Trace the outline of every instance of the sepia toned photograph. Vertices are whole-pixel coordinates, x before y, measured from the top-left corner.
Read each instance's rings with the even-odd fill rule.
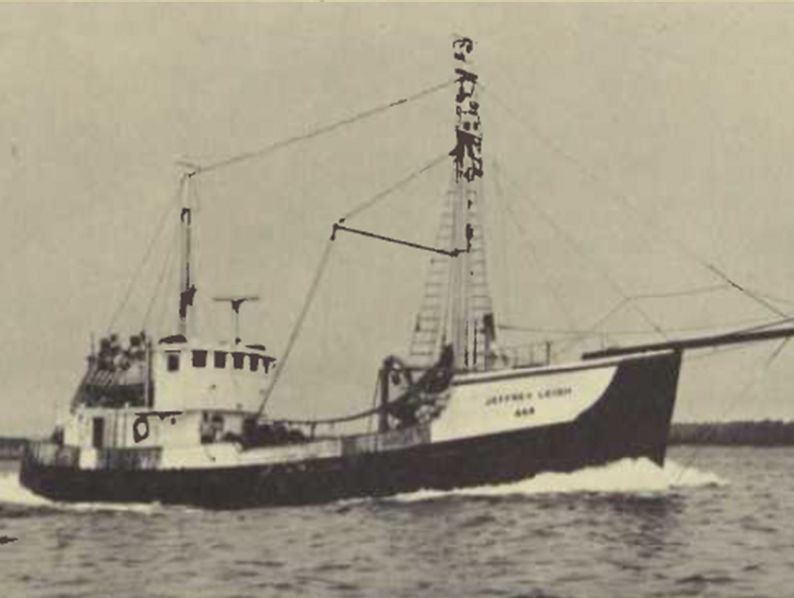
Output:
[[[0,589],[7,598],[523,597],[528,598],[663,597],[788,598],[794,589],[794,286],[794,4],[650,3],[0,3]]]

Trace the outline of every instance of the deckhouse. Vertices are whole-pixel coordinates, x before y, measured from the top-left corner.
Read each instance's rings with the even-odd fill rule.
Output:
[[[206,343],[176,335],[162,339],[156,345],[143,337],[132,337],[128,349],[122,349],[110,338],[99,354],[90,356],[87,372],[73,401],[70,415],[63,427],[63,440],[66,445],[98,449],[197,445],[238,438],[243,432],[244,420],[257,417],[265,390],[275,366],[275,358],[266,354],[264,346],[256,344]]]

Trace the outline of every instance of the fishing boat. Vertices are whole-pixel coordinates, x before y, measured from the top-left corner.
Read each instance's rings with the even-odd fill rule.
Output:
[[[191,311],[198,288],[192,267],[194,213],[187,187],[207,167],[191,167],[182,178],[182,206],[179,215],[181,262],[176,331],[157,340],[142,332],[123,344],[115,334],[105,337],[91,354],[66,418],[49,439],[27,444],[20,469],[21,483],[36,493],[60,501],[155,502],[225,508],[319,503],[355,497],[376,497],[427,489],[445,489],[511,482],[546,472],[566,472],[628,458],[645,458],[663,466],[684,350],[794,336],[794,327],[771,326],[695,338],[598,349],[569,362],[555,362],[551,349],[523,359],[501,349],[487,280],[481,197],[484,172],[478,79],[472,65],[473,40],[460,38],[454,41],[455,78],[445,87],[455,91],[455,138],[448,160],[453,171],[437,238],[432,246],[355,227],[346,218],[334,223],[319,267],[287,345],[278,360],[260,343],[244,341],[239,326],[240,307],[258,296],[244,295],[217,298],[229,303],[236,322],[232,342],[206,342],[191,326]],[[327,419],[274,419],[267,409],[319,281],[331,247],[350,234],[379,243],[390,243],[433,256],[407,357],[386,356],[377,375],[377,400],[371,409]],[[365,421],[371,429],[349,433],[337,432],[339,425]],[[334,129],[333,125],[313,131],[310,136]]]

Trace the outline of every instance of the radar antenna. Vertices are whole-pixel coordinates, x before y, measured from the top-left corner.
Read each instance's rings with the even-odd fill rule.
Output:
[[[257,295],[250,295],[246,296],[213,297],[213,301],[218,302],[228,302],[233,313],[234,321],[234,345],[241,343],[239,322],[240,308],[244,302],[248,301],[252,302],[259,301],[260,297]]]

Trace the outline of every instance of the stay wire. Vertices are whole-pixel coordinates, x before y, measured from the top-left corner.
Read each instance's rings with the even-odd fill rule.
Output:
[[[565,150],[541,132],[538,128],[527,121],[510,108],[500,97],[493,92],[490,86],[486,89],[482,84],[479,88],[495,101],[504,111],[525,127],[538,139],[556,154],[562,157],[578,168],[586,177],[608,191],[608,197],[617,202],[634,214],[649,230],[654,231],[660,236],[660,226],[637,209],[623,193],[613,188],[603,177],[599,176],[574,156]],[[702,266],[760,305],[782,317],[788,315],[739,284],[712,263],[702,258],[685,243],[668,231],[665,239],[677,247],[682,253]]]
[[[729,284],[736,289],[765,307],[769,310],[782,317],[788,317],[789,314],[779,309],[768,301],[759,296],[747,288],[740,285],[734,281],[712,264],[705,264],[706,267],[722,278]]]
[[[556,352],[557,354],[570,348],[597,331],[600,326],[622,308],[626,305],[638,300],[643,300],[674,297],[679,296],[693,296],[699,294],[710,293],[734,287],[735,283],[728,281],[718,285],[713,285],[678,291],[651,293],[644,293],[632,295],[624,294],[618,284],[609,278],[608,274],[602,271],[602,275],[622,297],[621,301],[610,309],[607,313],[596,321],[588,330],[583,332],[578,338],[572,339],[563,347]],[[579,254],[584,258],[584,253],[579,246],[562,231],[555,221],[534,203],[530,201],[531,204]],[[794,320],[793,318],[786,317],[780,320],[766,323],[741,330],[740,332],[749,332],[782,324]],[[632,305],[657,332],[661,332],[658,326],[651,322],[643,310],[639,309],[637,305]],[[511,186],[518,187],[513,181],[507,180]],[[515,215],[509,202],[506,207]],[[617,334],[609,330],[608,335]]]
[[[531,200],[527,194],[522,194],[524,198],[529,204],[552,228],[562,238],[566,241],[583,260],[588,261],[596,268],[601,276],[612,288],[615,293],[620,296],[624,303],[629,303],[628,295],[624,292],[622,288],[609,274],[603,266],[599,263],[590,255],[571,237],[562,229],[552,217],[535,202]],[[631,305],[635,310],[656,332],[666,339],[664,331],[654,322],[650,318],[645,312],[636,305]],[[519,186],[509,178],[502,175],[508,184],[520,193]]]
[[[611,317],[626,305],[630,303],[632,300],[628,298],[624,298],[614,306],[604,315],[594,322],[587,331],[578,337],[569,340],[569,342],[554,353],[557,355],[573,347],[574,347],[582,341],[593,336],[596,331]],[[601,338],[608,337],[610,333],[605,332]]]
[[[526,326],[518,324],[504,323],[497,325],[497,329],[542,333],[568,335],[581,335],[592,334],[593,330],[581,329],[547,328],[541,327]],[[754,319],[744,319],[736,322],[723,324],[719,326],[698,326],[671,328],[664,328],[668,333],[681,332],[712,331],[717,332],[724,328],[732,326],[745,325],[751,323],[757,324],[763,322],[769,324],[766,319],[752,318]],[[637,329],[620,329],[606,331],[611,335],[623,335],[627,336],[636,335],[647,335],[650,331]],[[779,324],[779,321],[774,324]]]
[[[756,370],[755,374],[747,384],[738,392],[736,396],[723,413],[727,414],[731,412],[738,402],[746,396],[747,392],[753,388],[768,370],[791,338],[788,337],[783,339],[773,350],[760,369]],[[694,450],[677,477],[673,485],[675,485],[680,481],[687,470],[691,468],[704,445],[701,441],[706,440],[714,434],[717,426],[708,426],[699,439],[698,445]]]
[[[737,330],[731,332],[735,334],[739,334],[748,333],[775,327],[784,324],[789,323],[794,321],[794,317],[788,317],[776,320]]]
[[[516,280],[511,274],[512,268],[510,252],[507,246],[506,238],[502,239],[500,235],[493,233],[494,241],[493,245],[499,254],[493,256],[496,261],[502,265],[501,276],[496,281],[501,281],[502,291],[499,295],[504,299],[504,306],[501,310],[508,321],[513,321],[515,313],[515,304],[512,281]],[[488,199],[483,205],[484,223],[494,231],[500,231],[508,229],[506,222],[508,218],[505,210],[502,205],[503,201],[492,201]],[[497,169],[494,163],[493,168],[494,176],[488,177],[494,181],[493,185],[497,198],[501,197],[502,191],[496,175]],[[526,243],[533,252],[533,257],[538,258],[534,254],[534,245],[527,234]],[[543,270],[544,277],[548,282],[548,273]],[[497,206],[491,210],[491,205]],[[569,321],[568,326],[573,324]]]
[[[769,300],[790,305],[794,305],[794,300],[787,298],[782,297],[772,294],[753,289],[756,294]]]
[[[168,213],[180,200],[185,183],[186,177],[184,176],[180,178],[176,194],[166,205],[160,217],[159,223],[154,233],[149,242],[147,249],[129,281],[125,290],[122,300],[114,312],[108,325],[106,334],[110,334],[116,324],[118,318],[125,307],[131,295],[132,290],[145,265],[148,261],[151,255],[156,242],[164,228],[167,218]]]
[[[644,293],[626,296],[623,301],[612,308],[603,316],[594,323],[585,334],[591,334],[596,331],[599,327],[626,304],[633,301],[674,297],[683,296],[692,296],[700,294],[704,294],[726,289],[727,285],[724,284],[720,285],[715,285],[680,291],[676,291],[653,293]],[[608,331],[609,334],[616,334],[612,331]]]
[[[697,288],[689,290],[657,293],[646,293],[629,296],[626,300],[619,303],[608,311],[605,315],[598,319],[587,331],[583,331],[581,335],[571,340],[562,350],[566,350],[592,335],[606,321],[630,301],[673,297],[680,296],[691,296],[709,293],[727,289],[729,285],[723,284]],[[756,331],[786,323],[794,319],[794,318],[786,318],[770,322],[766,321],[761,324],[735,331],[737,333],[743,333]],[[676,329],[666,328],[667,333],[675,332],[707,330],[711,327],[700,327],[696,328],[680,328]],[[640,331],[621,332],[617,331],[604,331],[610,335],[629,334],[641,334]]]
[[[494,166],[494,174],[493,178],[494,182],[494,186],[498,198],[503,200],[502,203],[505,210],[511,216],[510,220],[521,235],[525,243],[526,243],[535,262],[541,268],[541,273],[555,300],[556,304],[569,326],[574,326],[573,319],[568,310],[551,278],[550,274],[540,259],[539,253],[528,232],[514,210],[512,205],[504,200],[504,193],[499,180],[499,171],[495,163]]]
[[[283,355],[277,368],[272,382],[265,392],[259,409],[256,418],[260,417],[281,376],[293,347],[300,333],[306,316],[312,303],[330,255],[334,240],[329,239],[327,243],[301,311],[288,339]],[[379,192],[369,199],[350,210],[341,218],[340,222],[359,214],[377,203],[415,179],[419,176],[441,163],[449,156],[446,151],[443,155],[439,156],[389,187]]]
[[[275,374],[271,383],[264,392],[263,397],[255,418],[258,419],[262,414],[270,397],[275,389],[288,361],[292,350],[303,326],[306,317],[312,304],[330,256],[333,242],[329,239],[326,243],[323,253],[313,278],[309,289],[298,317],[291,331],[281,359],[275,370]]]
[[[415,101],[452,85],[457,80],[451,79],[421,90],[409,96],[388,103],[382,104],[326,125],[319,126],[306,132],[275,142],[260,149],[245,152],[205,166],[198,166],[191,172],[191,176],[203,174],[224,168],[243,162],[266,156],[278,150],[302,141],[306,141],[383,112],[396,107]]]
[[[428,163],[398,181],[391,186],[381,191],[348,212],[338,220],[343,222],[355,216],[372,207],[396,191],[402,188],[419,176],[445,161],[449,157],[448,152],[445,152]]]
[[[174,242],[169,243],[169,249],[166,253],[166,257],[163,261],[161,269],[155,284],[155,286],[144,316],[141,329],[145,330],[147,324],[162,285],[167,275],[170,271],[173,263],[174,249]],[[177,228],[172,236],[172,241],[175,241]]]
[[[724,355],[734,352],[743,351],[753,348],[753,346],[748,344],[737,344],[739,345],[727,346],[716,346],[711,348],[711,350],[701,353],[688,355],[686,358],[688,368],[699,366],[702,360]]]
[[[650,293],[645,293],[630,295],[630,298],[635,300],[658,299],[663,298],[691,296],[705,294],[709,294],[714,292],[728,289],[730,286],[726,283],[721,284],[712,285],[677,291],[670,291]]]
[[[160,302],[158,315],[156,322],[156,329],[162,331],[168,310],[168,302],[166,294],[163,294]],[[167,270],[165,276],[165,280],[169,279],[178,268],[178,252],[174,251],[171,254],[171,258],[168,262]]]

